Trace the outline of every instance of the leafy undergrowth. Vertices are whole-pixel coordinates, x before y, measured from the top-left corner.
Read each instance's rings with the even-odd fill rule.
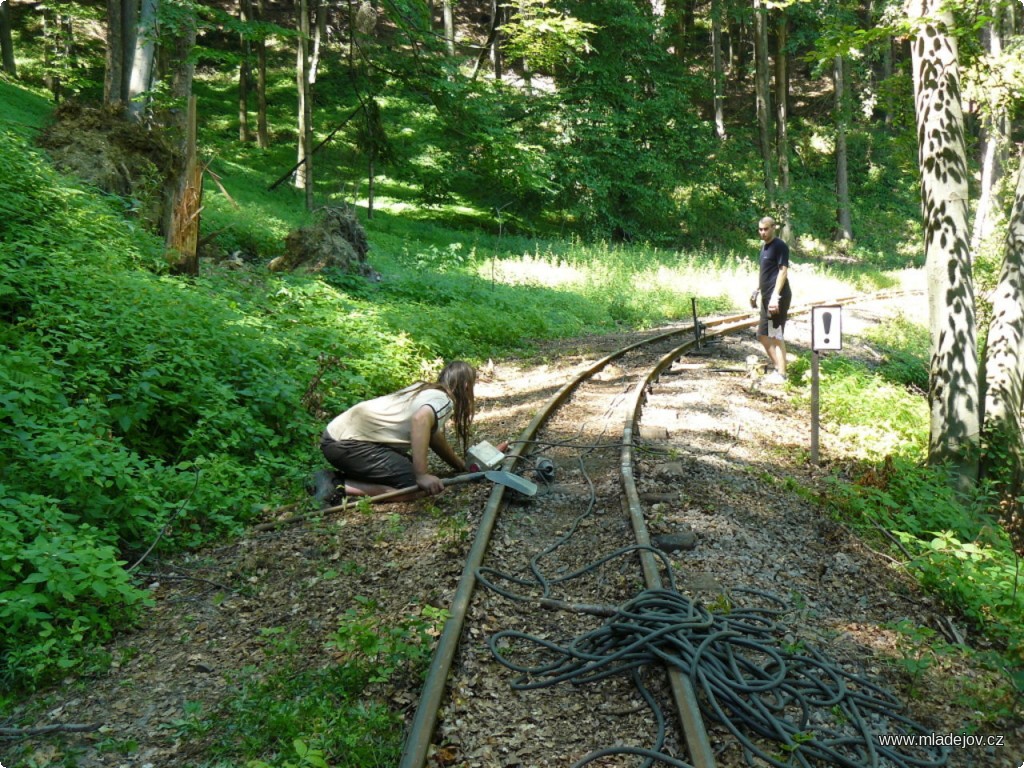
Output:
[[[834,476],[825,496],[828,506],[842,520],[891,551],[928,591],[940,597],[949,611],[970,627],[971,642],[947,643],[926,628],[901,627],[906,636],[908,670],[915,675],[948,657],[972,657],[981,667],[991,670],[992,687],[983,695],[975,694],[979,709],[998,717],[1014,714],[1024,699],[1024,574],[1009,537],[996,518],[998,500],[987,483],[981,483],[968,495],[956,490],[945,468],[925,466],[928,416],[926,399],[928,332],[900,317],[875,328],[868,336],[882,356],[873,366],[844,356],[823,359],[820,374],[829,391],[821,406],[822,419],[838,437],[844,455],[836,464],[843,470]],[[800,398],[807,398],[805,374],[809,365],[805,357],[788,372]]]
[[[359,607],[347,609],[327,647],[335,654],[331,664],[311,669],[298,641],[278,628],[261,630],[274,640],[269,660],[260,667],[245,666],[231,682],[231,694],[212,712],[193,705],[178,725],[179,732],[191,741],[205,743],[203,764],[214,767],[244,764],[250,768],[385,768],[398,764],[403,744],[403,718],[382,695],[388,685],[415,685],[426,672],[435,638],[447,615],[445,611],[426,606],[418,614],[387,621],[373,600],[357,598]]]

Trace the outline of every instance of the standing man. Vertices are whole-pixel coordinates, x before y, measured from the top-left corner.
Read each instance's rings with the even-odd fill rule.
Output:
[[[758,289],[751,295],[751,306],[757,308],[758,293],[761,298],[761,312],[757,338],[762,344],[770,361],[774,364],[775,371],[764,378],[766,383],[784,383],[787,364],[784,331],[792,296],[788,279],[789,257],[789,246],[775,235],[776,223],[772,217],[764,217],[759,221],[758,232],[763,243],[759,256],[760,269]]]

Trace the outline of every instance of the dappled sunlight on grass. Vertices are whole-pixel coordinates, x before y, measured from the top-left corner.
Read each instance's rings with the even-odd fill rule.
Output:
[[[517,258],[503,259],[496,262],[489,262],[479,265],[478,273],[484,277],[490,278],[507,285],[532,285],[554,287],[573,285],[580,285],[586,282],[587,271],[583,266],[571,264],[558,258],[553,259],[538,255],[524,254]]]

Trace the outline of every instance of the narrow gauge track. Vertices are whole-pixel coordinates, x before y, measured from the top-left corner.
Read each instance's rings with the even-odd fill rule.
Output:
[[[680,328],[625,347],[584,368],[552,396],[516,441],[504,468],[526,473],[540,457],[551,460],[556,472],[529,503],[507,497],[504,487],[495,486],[485,508],[428,675],[400,765],[405,768],[433,765],[636,765],[637,760],[709,768],[716,762],[690,679],[675,669],[665,673],[646,672],[638,687],[626,676],[607,677],[588,690],[564,684],[556,693],[523,683],[525,677],[495,665],[496,654],[518,672],[552,666],[551,647],[594,630],[607,615],[607,606],[621,606],[639,593],[664,587],[662,574],[672,574],[668,559],[650,545],[643,502],[636,483],[636,454],[646,442],[638,419],[655,383],[682,356],[705,341],[756,325],[756,316],[745,314]],[[531,650],[518,641],[525,637],[535,638],[542,646]],[[849,304],[861,297],[845,297],[828,304]],[[794,309],[794,315],[809,311],[809,304]],[[932,765],[929,758],[912,764]],[[631,536],[637,544],[624,549]]]

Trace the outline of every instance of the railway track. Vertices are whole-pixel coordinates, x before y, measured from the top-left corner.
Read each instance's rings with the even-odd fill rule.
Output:
[[[112,669],[60,693],[61,707],[53,710],[53,692],[42,692],[35,704],[43,723],[102,723],[105,736],[43,736],[27,740],[16,755],[67,753],[81,766],[208,765],[249,722],[254,715],[249,683],[289,676],[284,711],[308,698],[325,703],[317,672],[405,658],[364,691],[368,708],[386,700],[412,724],[401,756],[376,740],[317,720],[302,731],[304,744],[322,744],[331,765],[350,762],[346,744],[389,751],[378,764],[460,768],[693,765],[708,757],[690,743],[702,725],[716,768],[769,765],[933,766],[945,756],[933,750],[893,757],[878,748],[853,749],[859,734],[849,726],[813,743],[828,723],[867,721],[875,734],[911,733],[925,721],[936,734],[955,734],[978,719],[975,703],[991,695],[991,678],[946,658],[913,679],[900,661],[923,647],[907,644],[901,621],[913,632],[958,630],[941,607],[810,498],[828,476],[847,470],[834,449],[857,435],[822,432],[825,472],[807,460],[808,422],[795,391],[762,385],[744,361],[763,354],[751,331],[723,332],[749,316],[705,322],[708,346],[675,353],[695,336],[689,325],[628,350],[608,336],[571,340],[558,345],[557,360],[503,361],[483,371],[478,392],[482,434],[518,438],[514,471],[536,478],[544,490],[532,500],[492,494],[481,485],[372,514],[360,507],[266,521],[248,537],[162,563],[152,588],[157,602],[144,625],[111,644]],[[774,660],[802,651],[812,666],[794,667],[806,682],[828,669],[815,693],[790,687],[782,714],[810,713],[787,733],[776,718],[731,717],[739,702],[723,704],[722,669],[707,670],[723,632],[732,651],[765,646],[748,670],[769,691]],[[863,331],[886,315],[916,311],[911,301],[859,302],[843,312],[844,358],[879,360]],[[980,721],[981,737],[1006,733],[1005,746],[954,749],[947,768],[1019,763],[1022,731],[1010,720]],[[425,689],[405,651],[388,651],[390,641],[421,640],[438,608],[451,608]],[[636,640],[636,647],[615,655],[625,674],[606,675],[614,628]],[[643,528],[662,549],[620,551],[634,539],[636,500]],[[666,660],[691,684],[700,712],[674,691]],[[787,333],[791,351],[807,350],[807,323],[797,318]],[[910,701],[906,713],[869,681],[887,680]],[[827,689],[837,680],[861,693],[853,710]],[[539,455],[551,460],[555,474],[546,481],[532,473]],[[651,558],[665,590],[650,590],[643,563]],[[383,650],[355,646],[370,633],[382,634]],[[543,416],[539,403],[555,400],[562,406]],[[265,759],[290,762],[286,747]],[[688,639],[690,648],[649,642]],[[825,716],[809,700],[832,701]],[[185,726],[209,735],[183,737]]]
[[[717,717],[713,740],[700,707],[717,706],[716,693],[695,689],[702,679],[695,662],[621,664],[627,674],[606,675],[587,642],[600,642],[613,657],[605,627],[626,623],[629,641],[645,631],[628,622],[648,623],[650,609],[659,627],[667,610],[679,633],[706,629],[714,623],[701,603],[729,603],[727,613],[742,614],[731,598],[745,585],[682,583],[679,550],[693,543],[688,533],[652,537],[648,523],[667,499],[680,500],[656,481],[661,467],[673,456],[665,440],[670,429],[643,422],[645,409],[680,414],[679,392],[659,382],[685,380],[687,368],[709,368],[708,347],[756,324],[756,317],[746,314],[695,323],[645,339],[581,366],[576,375],[552,393],[514,443],[504,468],[525,473],[547,463],[554,474],[536,473],[542,492],[533,500],[512,499],[505,487],[495,486],[484,509],[406,741],[401,768],[429,765],[502,766],[663,764],[712,768],[725,731],[737,735],[727,717]],[[902,765],[875,754],[863,755],[817,754],[809,747],[803,750],[820,761],[794,764]],[[779,612],[775,596],[756,594],[750,622],[768,625]],[[762,746],[771,737],[761,733],[731,751],[771,763],[775,758]],[[782,757],[802,746],[800,730],[778,734]],[[905,764],[942,765],[942,755],[922,752]],[[719,376],[743,379],[748,371],[736,362],[719,369]],[[895,710],[899,705],[880,694],[878,699]],[[794,309],[793,316],[810,311],[810,304]],[[858,297],[847,297],[827,303],[848,304]],[[715,630],[739,635],[734,627]]]

